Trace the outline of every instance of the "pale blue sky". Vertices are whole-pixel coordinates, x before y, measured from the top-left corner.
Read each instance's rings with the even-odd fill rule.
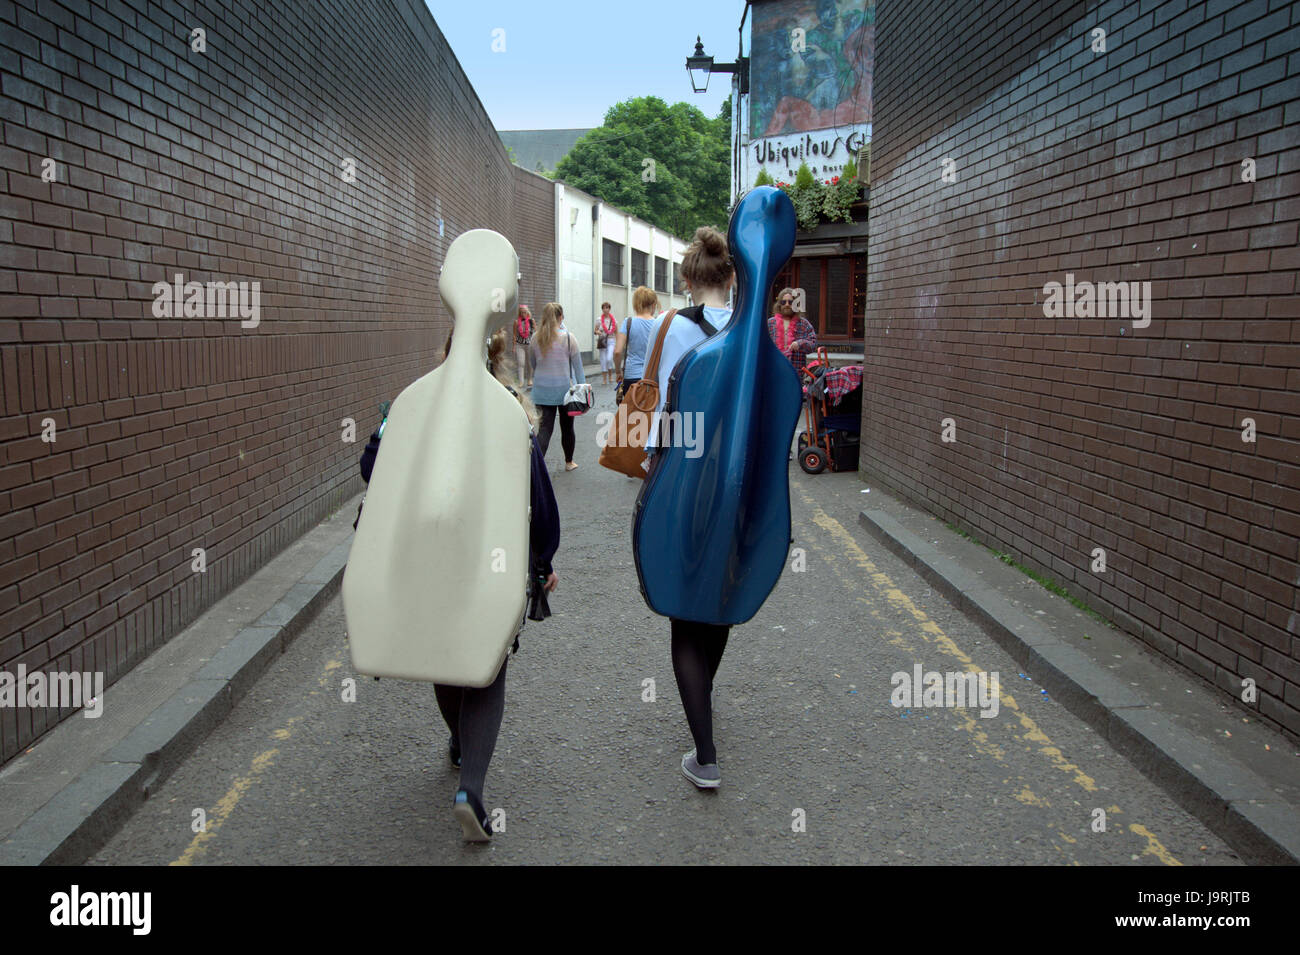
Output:
[[[735,62],[744,0],[453,0],[425,1],[497,129],[580,128],[600,126],[607,108],[633,96],[656,95],[669,103],[689,102],[714,117],[730,89],[730,74],[713,74],[706,94],[693,94],[685,64],[699,34],[707,52],[719,62]],[[504,52],[493,52],[494,30],[504,30]]]

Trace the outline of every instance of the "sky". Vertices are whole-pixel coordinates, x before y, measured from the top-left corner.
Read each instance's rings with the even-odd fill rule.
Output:
[[[721,63],[735,62],[744,0],[455,0],[425,0],[428,7],[497,130],[599,127],[609,106],[635,96],[656,95],[668,103],[689,102],[711,117],[716,116],[730,89],[730,74],[713,74],[706,93],[694,94],[685,65],[699,34],[706,52]]]

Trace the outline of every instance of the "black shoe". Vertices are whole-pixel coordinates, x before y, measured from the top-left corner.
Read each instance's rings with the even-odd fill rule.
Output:
[[[458,770],[461,768],[461,752],[454,739],[450,739],[448,746],[449,758],[452,766]]]
[[[491,827],[490,821],[479,799],[465,790],[458,790],[453,805],[453,814],[461,826],[464,838],[467,842],[490,842]]]

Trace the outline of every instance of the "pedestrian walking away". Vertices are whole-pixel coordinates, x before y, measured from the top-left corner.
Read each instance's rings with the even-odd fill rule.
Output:
[[[492,827],[482,799],[488,767],[496,746],[504,711],[507,661],[503,661],[493,682],[482,688],[435,683],[434,690],[438,708],[449,730],[448,755],[451,768],[459,770],[459,786],[453,802],[453,813],[467,842],[489,841]],[[545,595],[555,589],[558,581],[551,562],[558,547],[560,529],[558,508],[536,436],[530,433],[531,455],[529,536],[531,619],[539,620],[550,614]],[[519,402],[528,417],[530,430],[536,425],[537,413],[529,399],[522,394],[507,357],[509,334],[503,327],[490,338],[487,369]],[[361,458],[361,475],[368,485],[382,438],[382,427],[372,434]],[[449,333],[445,354],[449,354],[453,337]],[[516,635],[513,650],[517,652],[520,644]]]
[[[626,319],[616,336],[615,361],[616,373],[619,380],[615,398],[616,405],[621,402],[628,389],[642,378],[649,345],[649,330],[659,309],[659,299],[657,293],[645,286],[640,286],[634,291],[633,298],[634,316]]]
[[[530,352],[534,368],[534,383],[531,397],[541,416],[538,438],[543,458],[547,452],[557,416],[560,424],[562,448],[568,472],[578,467],[574,459],[576,440],[573,418],[563,411],[562,405],[571,382],[585,383],[585,377],[578,342],[563,326],[563,309],[558,303],[550,302],[543,307],[541,320],[530,345]]]
[[[683,756],[680,770],[693,784],[702,789],[718,788],[721,778],[713,735],[711,692],[731,628],[670,617],[671,655],[673,668],[685,714],[695,748]],[[712,227],[699,228],[680,265],[680,274],[695,306],[678,310],[667,331],[661,353],[659,379],[667,383],[677,362],[691,349],[727,324],[732,314],[727,302],[734,274],[725,236]],[[660,388],[660,399],[646,449],[654,452],[659,432],[659,421],[669,389]],[[665,318],[659,317],[647,324],[645,341],[654,341]]]

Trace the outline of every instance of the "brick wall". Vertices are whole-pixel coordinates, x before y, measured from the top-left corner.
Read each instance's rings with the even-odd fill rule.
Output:
[[[520,258],[519,303],[529,307],[535,319],[540,319],[542,305],[556,299],[555,197],[553,181],[514,165],[514,232],[508,234]]]
[[[980,4],[959,0],[882,0],[878,8],[862,468],[874,480],[1049,575],[1153,648],[1240,699],[1243,677],[1256,679],[1260,698],[1248,706],[1294,734],[1300,734],[1300,324],[1296,283],[1300,180],[1300,6],[1287,2],[1009,2]],[[1150,282],[1150,326],[1116,317],[1046,317],[1045,288],[1070,274],[1079,282]],[[1097,547],[1105,551],[1106,573],[1090,570]],[[941,421],[953,418],[956,441],[943,442]],[[1105,52],[1093,52],[1094,28],[1105,30]],[[1255,420],[1256,440],[1242,440],[1245,418]],[[1253,159],[1255,182],[1243,181],[1243,159]]]
[[[510,165],[486,114],[422,2],[215,0],[205,1],[0,2],[0,530],[0,668],[102,670],[113,681],[361,488],[355,465],[380,403],[438,362],[449,321],[435,290],[443,252],[456,235],[472,227],[493,227],[514,241],[526,263],[524,289],[553,296],[554,233],[549,189]],[[260,282],[260,322],[246,329],[238,318],[155,318],[153,284],[178,273],[187,281]],[[0,760],[10,758],[66,714],[0,707]],[[344,444],[342,419],[356,420],[358,444]],[[206,551],[206,572],[191,571],[193,548]],[[193,28],[206,30],[206,52],[192,49]],[[54,441],[41,440],[46,418],[54,423]]]

